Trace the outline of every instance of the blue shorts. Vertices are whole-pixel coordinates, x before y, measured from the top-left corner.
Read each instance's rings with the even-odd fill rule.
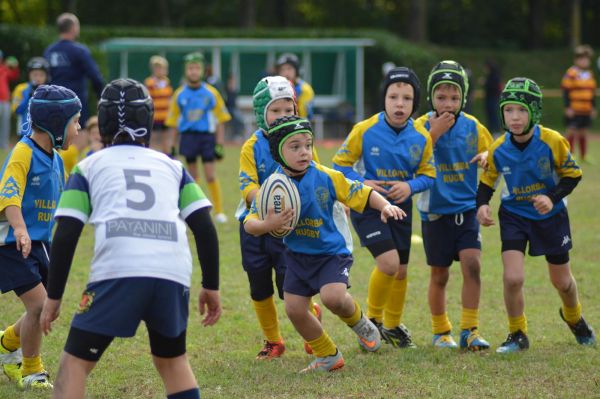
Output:
[[[186,329],[189,311],[189,288],[172,281],[156,278],[136,277],[105,280],[89,283],[82,295],[81,302],[70,326],[89,332],[114,337],[133,337],[141,321],[145,322],[148,328],[170,338],[179,336]]]
[[[187,163],[195,162],[197,157],[200,156],[203,163],[211,162],[215,160],[215,151],[216,139],[214,134],[206,132],[184,132],[180,134],[180,144],[179,153],[186,158]]]
[[[312,255],[299,253],[285,250],[284,257],[288,266],[286,271],[284,283],[284,291],[293,294],[306,297],[310,297],[320,292],[321,287],[330,283],[345,283],[349,288],[349,271],[353,263],[353,259],[351,255]]]
[[[396,249],[400,251],[405,250],[410,250],[411,245],[412,225],[412,200],[407,204],[401,204],[401,208],[405,211],[407,215],[404,219],[400,220],[389,219],[387,224],[382,222],[380,216],[380,212],[369,207],[368,206],[362,214],[351,210],[351,221],[363,247],[368,247],[379,242],[392,240]]]
[[[19,296],[37,286],[40,282],[46,287],[49,261],[48,252],[49,244],[38,241],[32,241],[32,247],[28,258],[24,259],[21,252],[16,250],[16,243],[0,246],[0,292],[5,293],[13,290]]]
[[[501,206],[498,213],[499,217],[501,238],[502,241],[516,241],[520,240],[529,242],[529,248],[528,252],[530,256],[553,255],[560,255],[568,252],[572,247],[572,243],[568,213],[565,208],[553,216],[546,219],[538,220],[529,219],[510,212],[506,210]]]
[[[243,227],[243,223],[240,223],[239,233],[240,235],[240,244],[242,259],[242,266],[247,273],[251,273],[254,271],[262,271],[266,269],[274,268],[277,274],[281,274],[285,273],[286,265],[283,254],[286,249],[282,239],[276,238],[269,234],[265,234],[259,237],[254,236],[246,232]]]
[[[466,212],[457,214],[443,215],[438,219],[434,221],[422,221],[422,231],[424,247],[428,265],[440,267],[450,267],[454,260],[459,261],[458,255],[461,250],[468,249],[481,249],[481,237],[475,209]]]

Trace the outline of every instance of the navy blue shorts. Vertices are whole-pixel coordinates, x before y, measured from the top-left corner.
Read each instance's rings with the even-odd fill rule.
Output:
[[[281,274],[285,273],[286,265],[283,254],[286,249],[282,239],[276,238],[269,234],[265,234],[259,237],[254,236],[246,232],[243,227],[243,223],[240,223],[239,233],[240,235],[240,244],[242,259],[242,266],[246,272],[251,273],[254,271],[262,271],[266,269],[274,268],[276,272]]]
[[[445,267],[451,266],[452,262],[460,260],[458,255],[461,250],[468,249],[481,249],[481,237],[475,209],[466,212],[458,214],[443,215],[438,219],[434,221],[422,221],[422,231],[424,247],[428,265],[432,266]]]
[[[310,297],[320,292],[321,287],[330,283],[345,283],[349,288],[349,272],[353,263],[352,255],[312,255],[299,253],[286,250],[284,254],[285,259],[288,266],[286,271],[284,283],[284,291],[293,294],[306,297]]]
[[[368,206],[362,214],[351,210],[351,221],[363,247],[368,247],[379,242],[392,240],[396,249],[400,251],[410,250],[411,245],[412,225],[412,202],[409,204],[401,204],[401,208],[405,211],[407,215],[404,219],[400,220],[389,219],[387,224],[382,222],[380,216],[380,212],[369,207]]]
[[[40,282],[46,287],[49,261],[48,252],[49,244],[38,241],[32,241],[32,247],[28,258],[24,259],[21,252],[16,250],[16,244],[9,244],[0,246],[0,291],[3,293],[14,291],[19,296],[37,286]]]
[[[195,162],[197,157],[200,156],[203,163],[211,162],[215,160],[215,151],[216,139],[214,134],[206,132],[193,132],[184,133],[186,132],[180,134],[180,144],[179,153],[186,158],[186,162]]]
[[[572,247],[572,243],[568,213],[565,208],[553,216],[542,220],[536,220],[530,219],[517,215],[506,210],[501,206],[498,213],[499,217],[501,238],[502,241],[516,241],[520,240],[529,242],[529,248],[528,252],[530,256],[553,255],[557,255],[567,253]]]
[[[153,330],[166,337],[177,337],[186,329],[189,311],[189,288],[172,281],[156,278],[137,277],[129,278],[112,279],[89,283],[82,295],[81,302],[70,326],[89,332],[114,337],[133,337],[141,321],[145,321],[147,328]]]
[[[570,118],[565,117],[565,123],[567,127],[572,128],[582,129],[585,128],[590,128],[592,125],[592,119],[590,115],[575,115],[574,117]]]

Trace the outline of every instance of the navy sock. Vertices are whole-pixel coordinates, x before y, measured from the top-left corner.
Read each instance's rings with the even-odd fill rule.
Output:
[[[200,389],[198,388],[193,388],[193,389],[182,391],[168,395],[166,399],[200,399]]]

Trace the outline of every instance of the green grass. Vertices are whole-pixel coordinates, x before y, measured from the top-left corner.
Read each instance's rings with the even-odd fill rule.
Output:
[[[478,354],[434,350],[430,347],[431,331],[427,301],[428,271],[421,246],[413,247],[410,264],[408,296],[403,321],[411,330],[418,349],[401,351],[385,346],[376,354],[365,354],[359,350],[354,334],[336,317],[326,310],[323,316],[324,326],[344,354],[346,366],[342,371],[328,375],[319,374],[301,375],[297,372],[308,364],[312,358],[303,352],[301,339],[285,316],[282,302],[277,300],[282,332],[288,349],[282,359],[261,363],[253,359],[261,346],[262,337],[251,305],[247,280],[241,266],[237,222],[218,226],[221,254],[221,289],[224,312],[219,324],[210,328],[201,327],[196,302],[192,300],[188,336],[188,354],[204,398],[375,398],[406,397],[517,397],[526,398],[549,397],[600,397],[600,354],[598,348],[584,348],[576,344],[574,338],[558,316],[560,301],[549,281],[543,257],[526,259],[526,311],[529,321],[531,349],[522,354],[499,356],[493,351],[506,338],[507,324],[502,294],[502,270],[498,227],[483,229],[483,258],[481,312],[481,330],[494,349],[488,353]],[[571,257],[586,317],[595,327],[600,328],[600,302],[595,291],[600,283],[600,273],[597,268],[600,236],[600,214],[597,210],[600,166],[584,165],[584,179],[569,199],[574,246]],[[116,339],[88,379],[88,398],[164,398],[161,382],[152,365],[145,329],[142,325],[134,339]],[[64,299],[62,313],[52,334],[43,340],[43,359],[46,367],[54,376],[71,320],[86,282],[93,249],[93,230],[87,226],[79,243]],[[224,161],[219,166],[226,208],[232,216],[238,202],[237,177],[239,147],[229,147]],[[366,307],[367,282],[374,263],[366,249],[356,248],[354,265],[351,271],[351,294]],[[456,264],[452,267],[448,293],[448,312],[456,332],[459,324],[461,275]],[[20,301],[11,293],[0,296],[0,326],[7,326],[24,311]],[[0,398],[17,397],[21,395],[4,377],[0,377]],[[199,267],[195,267],[192,294],[197,296],[200,280]],[[320,157],[327,165],[335,149],[319,149]],[[600,162],[600,142],[591,142],[592,156]],[[26,398],[47,397],[47,394],[27,393]],[[420,231],[420,223],[414,219],[415,231]]]

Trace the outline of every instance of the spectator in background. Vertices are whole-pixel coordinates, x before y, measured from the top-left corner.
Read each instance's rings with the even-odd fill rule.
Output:
[[[7,57],[6,62],[4,62],[4,54],[0,49],[0,149],[7,150],[9,146],[10,124],[11,111],[10,110],[10,95],[9,82],[19,79],[20,72],[18,66],[18,61],[13,57]]]
[[[283,76],[293,83],[296,94],[298,109],[298,115],[303,118],[312,119],[313,113],[313,102],[315,94],[312,86],[300,78],[300,65],[298,57],[292,53],[284,53],[277,59],[276,66],[276,71],[277,75]]]
[[[227,81],[225,95],[225,104],[232,118],[231,124],[233,132],[232,133],[232,139],[243,139],[244,132],[243,130],[244,126],[243,122],[243,118],[237,106],[237,102],[238,90],[234,74],[229,74]]]
[[[47,47],[43,54],[50,64],[50,72],[53,84],[66,87],[74,91],[81,101],[82,105],[80,124],[84,126],[89,115],[86,77],[91,80],[98,99],[104,87],[104,83],[98,67],[86,45],[76,42],[80,32],[80,24],[76,15],[69,13],[63,13],[57,17],[57,26],[59,33],[59,40]]]
[[[499,67],[495,61],[491,59],[487,59],[484,66],[486,73],[483,84],[484,88],[485,102],[485,110],[487,118],[487,127],[492,134],[499,133],[501,128],[500,124],[498,111],[499,107],[499,99],[502,89],[501,73]]]
[[[32,128],[31,123],[26,123],[29,105],[29,101],[38,86],[48,83],[50,79],[49,72],[49,65],[46,59],[42,57],[33,57],[28,61],[27,66],[28,81],[20,84],[15,87],[12,94],[12,100],[11,109],[15,114],[17,118],[16,130],[18,135],[30,135]]]
[[[588,45],[580,45],[575,48],[574,57],[574,65],[569,68],[564,75],[561,82],[565,107],[565,116],[567,131],[567,139],[569,142],[572,153],[575,154],[575,141],[578,140],[580,148],[580,161],[585,162],[587,142],[587,132],[592,124],[592,119],[596,118],[595,99],[595,91],[597,84],[592,70],[591,63],[593,52],[592,48]]]
[[[167,59],[159,55],[155,55],[150,58],[149,64],[151,71],[151,75],[144,80],[144,84],[148,89],[153,101],[154,107],[153,136],[160,140],[160,150],[164,153],[173,157],[175,156],[175,138],[172,130],[165,127],[164,123],[167,117],[170,102],[173,91],[168,75],[168,71],[169,65]]]

